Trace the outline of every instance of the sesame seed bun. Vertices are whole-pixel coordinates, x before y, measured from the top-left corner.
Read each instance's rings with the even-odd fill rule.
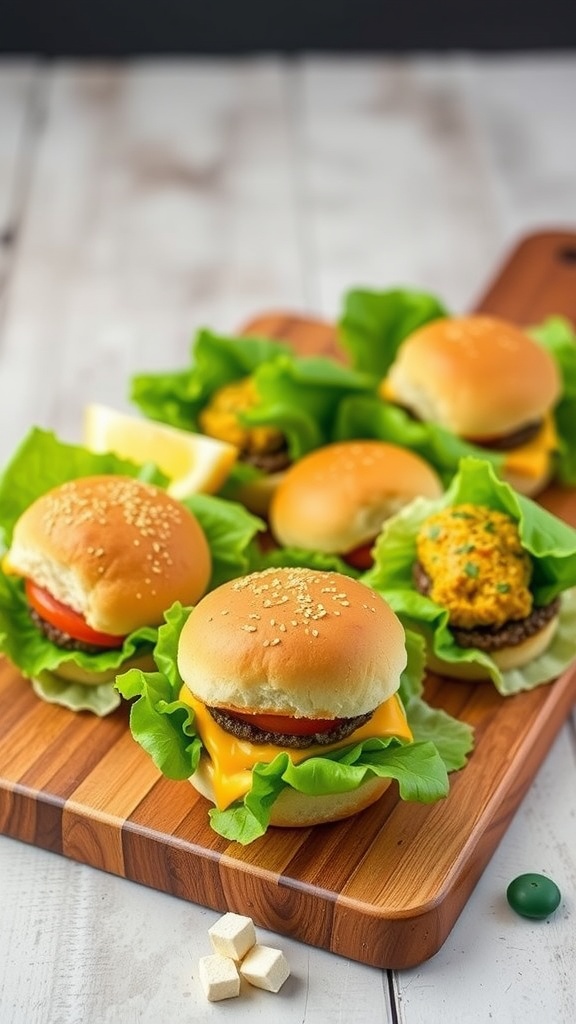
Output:
[[[287,470],[273,497],[269,515],[271,530],[280,543],[328,553],[344,554],[374,539],[380,531],[384,521],[418,495],[436,499],[442,492],[442,485],[436,473],[420,456],[399,446],[375,440],[336,442],[309,453]]]
[[[158,488],[129,477],[101,475],[73,480],[53,489],[38,499],[25,511],[16,524],[7,560],[10,570],[32,580],[59,601],[81,614],[93,629],[120,636],[125,635],[142,626],[162,623],[164,611],[176,600],[193,604],[205,591],[211,573],[211,557],[206,539],[197,521],[185,507]]]
[[[181,633],[178,656],[179,675],[194,695],[208,705],[237,711],[323,719],[352,717],[370,712],[395,693],[406,662],[404,630],[390,606],[366,585],[339,574],[300,568],[272,568],[226,583],[204,597],[194,608]]]
[[[410,409],[423,420],[439,423],[463,438],[482,440],[505,435],[527,424],[542,419],[558,400],[561,392],[561,383],[556,363],[547,351],[518,327],[496,317],[473,315],[435,320],[420,328],[404,341],[388,374],[385,390],[394,400]]]

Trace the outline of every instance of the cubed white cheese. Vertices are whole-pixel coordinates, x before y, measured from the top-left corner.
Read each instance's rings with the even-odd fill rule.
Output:
[[[199,963],[199,978],[206,997],[210,1001],[218,1001],[238,996],[240,992],[240,978],[236,963],[230,958],[221,956],[217,954],[213,954],[200,958]]]
[[[254,923],[250,917],[229,912],[222,916],[208,931],[213,950],[222,956],[231,958],[236,961],[240,961],[256,942]]]
[[[281,950],[256,943],[247,954],[240,965],[240,973],[251,985],[275,993],[279,990],[290,974],[290,969],[287,961]]]

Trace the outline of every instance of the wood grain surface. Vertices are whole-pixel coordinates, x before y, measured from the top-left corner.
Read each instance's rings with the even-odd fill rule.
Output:
[[[274,830],[247,848],[228,843],[209,829],[206,802],[187,784],[164,780],[129,735],[126,708],[103,720],[41,703],[9,664],[0,665],[0,828],[5,834],[217,910],[229,909],[248,914],[260,925],[376,967],[405,968],[425,961],[440,948],[507,826],[557,732],[574,703],[576,676],[572,670],[550,685],[503,700],[491,686],[458,683],[431,676],[427,682],[427,699],[475,726],[477,747],[466,769],[453,776],[449,799],[429,807],[399,802],[392,788],[376,806],[345,822],[302,830]],[[529,237],[515,250],[477,306],[527,324],[553,312],[576,318],[576,234],[552,232]],[[330,351],[335,337],[331,325],[291,315],[272,313],[244,327],[288,339],[301,351]],[[544,495],[545,504],[576,524],[576,496],[555,486]]]

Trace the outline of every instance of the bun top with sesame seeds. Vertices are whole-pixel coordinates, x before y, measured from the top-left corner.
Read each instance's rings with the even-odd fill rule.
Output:
[[[185,604],[194,603],[206,591],[211,571],[211,555],[204,533],[191,512],[161,489],[133,478],[116,475],[100,475],[72,480],[52,489],[33,503],[16,523],[7,562],[11,571],[29,578],[59,601],[81,614],[93,629],[116,635],[125,635],[142,626],[160,624],[166,609],[177,599]]]
[[[540,419],[551,410],[561,394],[561,381],[557,365],[548,351],[517,326],[499,318],[483,315],[436,319],[418,329],[403,342],[382,389],[384,395],[413,411],[420,419],[439,423],[460,436],[479,441],[507,434]]]
[[[178,655],[178,671],[191,692],[205,704],[243,713],[271,714],[324,719],[353,717],[373,710],[396,692],[406,661],[404,630],[388,603],[366,585],[340,574],[301,568],[272,568],[226,583],[207,595],[195,607],[182,630]]]

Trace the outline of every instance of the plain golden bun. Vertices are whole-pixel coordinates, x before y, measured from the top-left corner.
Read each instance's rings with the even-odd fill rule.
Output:
[[[284,788],[271,806],[270,824],[279,827],[306,827],[343,819],[358,813],[379,800],[390,784],[391,780],[373,777],[363,783],[353,791],[330,794],[314,795],[305,794],[288,787]],[[197,770],[189,780],[196,790],[212,803],[216,803],[212,781],[214,767],[208,756],[202,753]]]
[[[365,585],[340,574],[301,568],[272,568],[226,583],[204,597],[193,609],[181,633],[177,664],[183,682],[204,704],[242,712],[328,719],[352,717],[370,712],[396,692],[406,662],[405,635],[399,620],[385,600]]]
[[[435,499],[442,493],[442,485],[435,471],[418,455],[397,445],[375,440],[335,442],[309,453],[288,469],[276,490],[270,506],[269,519],[273,535],[283,546],[295,546],[327,553],[345,554],[375,538],[380,531],[384,521],[417,496]]]
[[[129,477],[114,475],[103,475],[76,479],[60,485],[39,498],[25,511],[16,524],[11,547],[6,558],[10,570],[29,578],[58,600],[81,614],[93,629],[120,636],[125,635],[142,626],[162,623],[164,611],[177,599],[186,604],[193,603],[206,591],[211,571],[211,556],[207,541],[198,522],[186,508],[161,489]]]
[[[384,386],[384,392],[414,412],[421,420],[439,423],[462,438],[483,440],[501,436],[542,418],[555,404],[561,394],[561,381],[555,361],[546,350],[515,325],[494,317],[478,315],[435,320],[417,330],[402,343]]]
[[[552,478],[554,469],[553,460],[553,453],[549,452],[543,471],[540,474],[534,475],[523,474],[510,469],[505,465],[498,471],[501,478],[521,494],[531,497],[538,495],[544,490]]]
[[[558,626],[558,615],[550,620],[536,633],[520,643],[515,645],[511,645],[489,653],[491,660],[503,671],[520,668],[532,661],[544,652],[548,647]],[[438,674],[462,680],[479,681],[489,679],[489,675],[481,664],[464,662],[456,663],[444,661],[435,656],[433,652],[429,652],[427,656],[427,664],[429,669]]]

